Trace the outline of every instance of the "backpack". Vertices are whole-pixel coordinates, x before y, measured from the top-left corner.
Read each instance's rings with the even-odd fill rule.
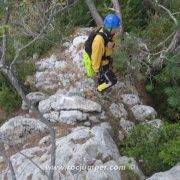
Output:
[[[109,35],[111,34],[105,31],[106,32],[99,32],[101,28],[100,28],[96,31],[92,31],[89,36],[85,43],[85,52],[83,56],[83,64],[86,70],[87,75],[88,77],[92,77],[96,74],[95,73],[92,67],[91,55],[92,53],[92,44],[94,39],[97,34],[98,36],[98,34],[102,36],[105,42],[105,47],[109,41],[110,41],[112,37]]]

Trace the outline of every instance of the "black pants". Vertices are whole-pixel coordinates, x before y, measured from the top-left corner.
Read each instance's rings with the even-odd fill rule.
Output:
[[[98,85],[102,84],[103,83],[111,83],[111,86],[115,85],[117,83],[117,79],[115,75],[112,70],[111,70],[109,66],[110,66],[109,64],[107,65],[105,65],[101,67],[98,80]]]

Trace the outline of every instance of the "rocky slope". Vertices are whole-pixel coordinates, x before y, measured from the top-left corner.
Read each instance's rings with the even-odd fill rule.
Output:
[[[157,127],[161,125],[163,121],[156,119],[157,113],[152,107],[143,104],[134,86],[127,80],[118,79],[118,83],[111,89],[111,92],[106,92],[100,95],[96,90],[95,81],[86,77],[82,63],[83,45],[90,30],[85,28],[77,30],[71,38],[71,42],[64,43],[64,50],[53,54],[49,57],[40,60],[36,62],[36,74],[32,77],[27,78],[27,82],[37,88],[39,92],[33,92],[27,95],[27,98],[31,100],[39,109],[43,116],[53,123],[56,130],[56,160],[55,179],[77,180],[81,180],[85,179],[90,180],[118,180],[123,179],[123,168],[128,166],[140,179],[146,179],[133,158],[127,157],[122,157],[119,153],[116,142],[122,140],[131,130],[137,123],[149,123]],[[49,171],[50,153],[50,139],[47,128],[34,117],[33,113],[28,111],[25,103],[23,101],[22,109],[27,111],[26,115],[14,117],[6,122],[0,129],[2,136],[2,140],[6,145],[5,147],[11,159],[18,180],[33,179],[47,179],[46,173]],[[10,179],[10,173],[2,158],[0,158],[0,179]],[[155,175],[148,179],[159,180],[165,176]],[[173,175],[178,177],[178,172]],[[171,173],[171,170],[165,174]],[[168,179],[171,180],[171,174]]]

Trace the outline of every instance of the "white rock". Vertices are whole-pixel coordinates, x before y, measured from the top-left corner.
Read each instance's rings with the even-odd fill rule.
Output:
[[[95,170],[91,170],[87,172],[89,173],[86,174],[86,180],[109,180],[108,174],[104,171],[100,170],[96,171]]]
[[[74,38],[73,42],[73,46],[77,47],[79,44],[83,43],[87,40],[87,36],[78,36]]]
[[[123,118],[121,118],[120,123],[120,125],[122,128],[127,134],[130,133],[133,128],[135,124],[134,123]]]
[[[36,119],[30,118],[26,118],[21,116],[17,116],[9,120],[0,127],[0,133],[5,134],[5,135],[7,139],[6,141],[5,139],[5,143],[14,144],[23,143],[27,138],[29,136],[39,135],[40,133],[44,133],[48,132],[48,128],[42,123]]]
[[[120,103],[118,104],[112,103],[110,107],[110,110],[112,114],[115,118],[119,118],[123,117],[126,118],[127,116],[127,112],[124,107],[124,105]]]
[[[134,159],[135,158],[131,158],[124,156],[122,157],[120,157],[119,160],[119,166],[124,166],[124,167],[129,169],[131,170],[138,175],[140,180],[145,180],[145,177],[142,171],[139,167],[137,163]]]
[[[50,135],[43,137],[39,142],[39,146],[49,146],[50,144]]]
[[[0,156],[0,164],[5,162],[2,156]]]
[[[85,112],[101,112],[101,106],[97,103],[79,96],[71,96],[69,97],[65,95],[61,94],[55,94],[48,99],[40,102],[39,105],[39,110],[43,113],[48,113],[50,110],[51,109],[58,111],[61,110],[77,110]]]
[[[130,107],[134,106],[135,105],[140,104],[140,100],[138,96],[139,95],[131,94],[123,94],[121,95],[123,103]]]
[[[105,111],[102,111],[100,118],[102,120],[106,120],[107,118]]]
[[[152,120],[147,122],[143,122],[142,124],[147,124],[152,126],[156,128],[160,128],[162,126],[163,122],[161,119],[154,119],[156,120]]]
[[[131,110],[133,114],[136,119],[137,120],[141,122],[146,120],[150,120],[155,119],[155,118],[157,114],[153,107],[142,105],[136,105],[132,107]]]
[[[155,173],[154,175],[147,179],[148,180],[179,180],[180,178],[180,166],[179,164],[175,166],[169,170],[168,171]]]
[[[72,129],[72,132],[68,135],[57,139],[56,144],[56,167],[60,168],[60,170],[55,170],[55,178],[57,171],[60,175],[61,179],[75,179],[79,177],[85,177],[88,172],[88,169],[84,171],[77,170],[73,168],[82,165],[87,168],[92,165],[96,162],[96,166],[98,166],[97,161],[99,161],[99,165],[104,161],[106,166],[116,165],[120,157],[118,149],[116,145],[107,131],[106,127],[97,126],[92,128],[93,129],[83,126]],[[11,156],[11,161],[15,171],[16,177],[18,180],[22,180],[27,179],[31,175],[33,180],[40,179],[46,180],[45,176],[43,176],[38,168],[27,159],[23,156],[18,153]],[[47,170],[50,160],[49,147],[41,146],[43,147],[36,147],[28,149],[24,149],[22,152],[33,160],[37,164],[43,169]],[[111,173],[111,172],[104,171],[105,177],[107,176],[109,180],[110,179],[116,179],[120,176],[115,172]],[[7,168],[4,173],[0,173],[0,179],[4,179],[7,173],[8,180],[10,178],[10,172],[8,168]],[[70,167],[64,171],[64,173],[61,172],[61,167]],[[99,177],[104,177],[103,175]],[[87,176],[90,178],[90,175]]]
[[[84,122],[84,126],[89,127],[91,126],[91,123],[89,121],[85,121],[87,122]]]
[[[116,162],[112,160],[113,161],[109,161],[103,164],[99,164],[95,165],[94,169],[93,169],[89,171],[88,172],[86,176],[86,179],[89,180],[107,180],[105,179],[110,180],[121,180],[121,174],[119,170],[118,171],[118,166]]]
[[[118,138],[121,142],[124,138],[125,137],[123,132],[119,130],[118,134]]]
[[[47,95],[41,92],[32,92],[28,94],[27,93],[26,98],[31,101],[32,104],[35,104],[39,102],[40,101],[47,99],[49,97]],[[23,110],[27,110],[28,108],[25,102],[23,100],[22,103],[22,108]]]
[[[33,56],[33,61],[34,61],[38,60],[39,56],[39,54],[38,53],[34,53]]]
[[[99,117],[94,116],[90,116],[89,119],[90,121],[96,123],[100,122],[98,118]]]
[[[44,113],[49,113],[51,109],[51,101],[52,103],[51,99],[47,99],[42,101],[39,103],[39,109],[41,113],[46,114]]]
[[[57,61],[58,63],[58,57],[57,56],[53,54],[52,56],[51,54],[51,57],[46,59],[42,59],[42,60],[37,62],[36,65],[37,69],[43,71],[41,70],[49,69],[57,67],[55,65]],[[62,65],[63,67],[64,66],[64,62],[63,61]],[[61,66],[57,66],[60,67],[61,67]]]
[[[71,45],[70,42],[67,42],[63,43],[63,46],[67,48]]]
[[[75,110],[71,110],[67,111],[61,111],[60,114],[59,118],[59,122],[62,122],[67,123],[68,121],[68,124],[74,124],[74,122],[78,121],[76,120],[80,121],[83,121],[87,119],[85,118],[87,118],[85,114],[84,115],[81,111]]]
[[[108,122],[104,122],[99,125],[102,127],[102,128],[107,130],[112,137],[114,133],[112,128],[110,124]]]

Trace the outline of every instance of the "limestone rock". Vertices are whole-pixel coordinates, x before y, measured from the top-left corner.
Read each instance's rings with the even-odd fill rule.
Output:
[[[81,111],[75,110],[71,110],[69,111],[61,111],[60,114],[59,118],[59,122],[62,122],[70,124],[74,124],[74,122],[78,121],[76,120],[82,121],[86,120],[87,116],[86,118],[86,114],[82,113]]]
[[[48,98],[49,97],[45,94],[41,92],[32,92],[28,94],[27,93],[26,97],[29,101],[30,100],[33,105],[34,105],[39,102]],[[28,108],[25,102],[23,100],[22,102],[22,107],[20,107],[24,110],[27,110]]]
[[[43,137],[39,142],[39,146],[49,146],[50,144],[50,135]]]
[[[122,157],[120,157],[119,160],[119,166],[125,166],[123,167],[128,168],[138,175],[140,180],[145,180],[145,177],[141,169],[139,168],[137,162],[133,159],[135,158],[131,158],[124,156]]]
[[[56,94],[45,100],[40,102],[39,105],[39,110],[43,113],[48,113],[51,109],[54,110],[58,111],[63,110],[77,110],[85,112],[101,112],[101,106],[97,103],[90,100],[84,98],[80,96],[68,96],[61,94]]]
[[[118,165],[116,161],[110,160],[112,161],[109,161],[105,163],[94,167],[94,169],[88,171],[88,173],[86,175],[86,180],[121,180],[121,172],[117,169]]]
[[[136,119],[137,120],[141,122],[145,121],[146,120],[150,120],[155,119],[156,115],[157,115],[156,111],[152,107],[144,105],[136,105],[132,107],[131,110],[133,114]]]
[[[163,122],[161,119],[156,119],[146,122],[141,123],[143,124],[147,124],[152,126],[156,128],[160,128],[162,126]]]
[[[118,138],[121,142],[123,140],[125,136],[124,136],[123,132],[119,130],[118,134]]]
[[[125,94],[121,95],[122,100],[124,104],[130,107],[134,106],[135,105],[140,104],[140,100],[138,96],[139,95],[131,94]]]
[[[127,116],[127,112],[124,107],[124,105],[120,103],[118,104],[112,103],[110,107],[110,110],[112,114],[115,118],[122,118],[122,117],[126,118]]]
[[[96,116],[90,116],[88,119],[92,122],[97,123],[101,121],[98,119],[101,119]]]
[[[46,59],[42,59],[42,60],[37,62],[36,64],[37,70],[41,71],[46,69],[59,68],[65,68],[66,66],[66,62],[61,60],[59,60],[57,56],[53,54],[52,56],[51,54],[51,57]]]
[[[59,118],[60,112],[56,111],[52,111],[49,113],[47,113],[43,115],[44,117],[45,118],[51,122],[53,123],[58,122],[59,122],[60,119]]]
[[[130,132],[133,128],[135,124],[134,123],[123,118],[121,118],[120,123],[121,128],[126,132],[126,134],[130,133]]]
[[[92,177],[93,172],[87,172],[90,171],[88,167],[93,165],[96,161],[96,166],[98,166],[98,163],[107,166],[117,166],[117,161],[118,163],[120,157],[118,149],[116,145],[110,135],[109,132],[104,125],[100,125],[92,128],[82,126],[72,129],[72,132],[66,136],[61,137],[56,139],[56,164],[57,170],[55,170],[55,177],[58,177],[58,173],[62,179],[74,179],[78,178],[81,180],[81,177]],[[15,171],[17,180],[21,180],[28,179],[28,176],[32,177],[32,180],[41,179],[48,179],[42,175],[40,171],[36,166],[23,156],[18,153],[11,156],[11,161]],[[31,148],[22,150],[22,152],[33,160],[37,164],[43,169],[47,170],[49,169],[50,157],[49,148],[51,147],[41,146]],[[119,180],[120,176],[119,171],[115,171],[111,172],[106,170],[104,170],[100,176],[96,175],[98,180],[98,177],[107,177],[110,179]],[[10,178],[10,172],[8,167],[4,172],[0,173],[0,179],[4,179],[6,175],[8,180]],[[87,169],[83,171],[77,168],[81,165]],[[43,138],[40,142],[44,141]]]
[[[179,180],[180,176],[180,166],[179,164],[175,166],[169,170],[168,171],[155,173],[154,175],[147,179],[148,180]]]
[[[84,126],[89,127],[91,126],[91,122],[87,121],[85,123],[84,121]]]
[[[30,118],[26,118],[21,116],[17,116],[9,120],[0,127],[0,133],[5,134],[5,138],[8,140],[5,140],[5,143],[10,144],[17,144],[22,143],[26,140],[28,136],[33,136],[38,135],[42,133],[47,133],[48,131],[48,129],[46,125],[45,125],[41,122],[36,119]]]

